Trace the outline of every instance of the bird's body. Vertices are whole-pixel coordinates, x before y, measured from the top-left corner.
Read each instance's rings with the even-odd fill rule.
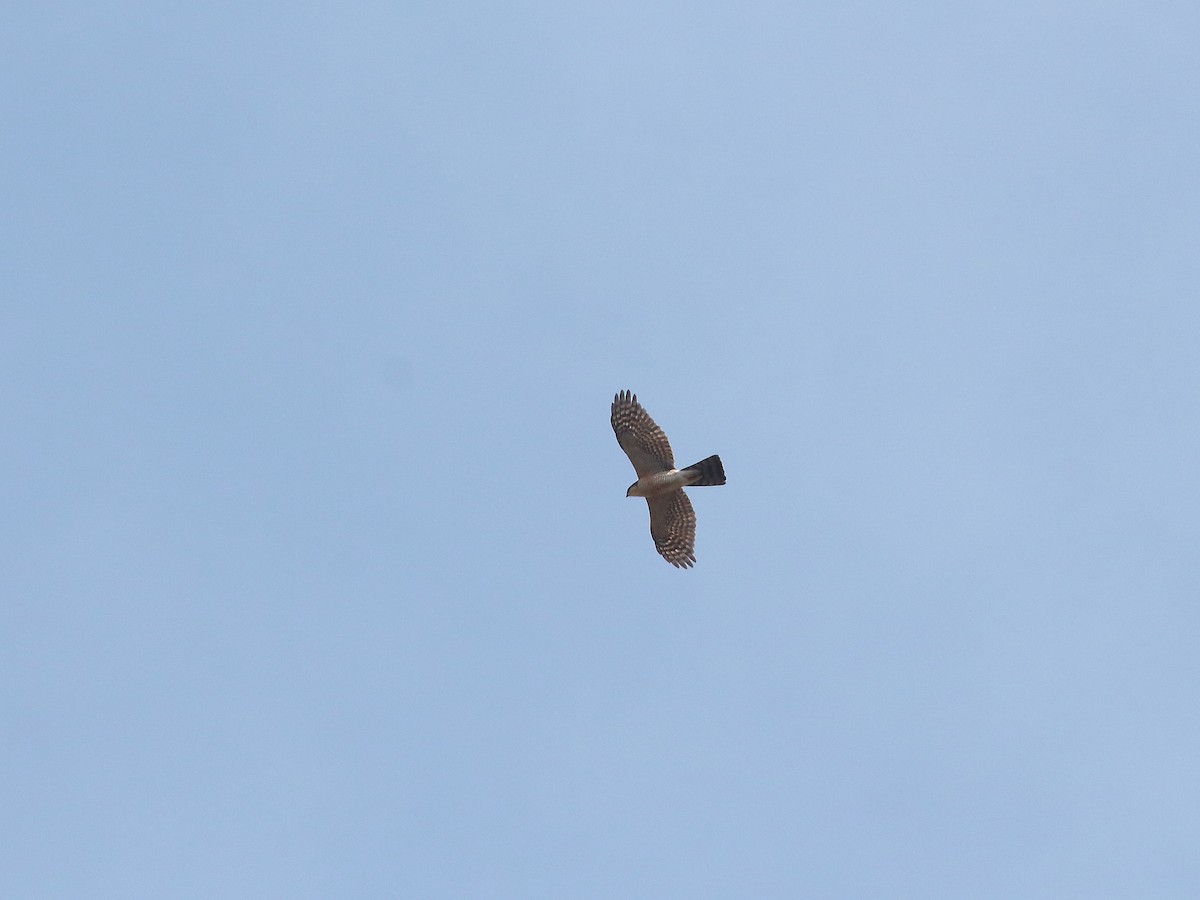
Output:
[[[651,497],[672,492],[687,486],[690,482],[685,472],[673,468],[665,472],[651,474],[641,478],[627,489],[627,497]]]
[[[675,469],[673,453],[664,433],[628,390],[615,395],[612,406],[611,423],[618,442],[634,466],[639,479],[627,489],[627,496],[645,497],[649,508],[651,533],[658,551],[672,565],[686,568],[694,564],[695,514],[683,488],[689,486],[723,485],[726,481],[722,463],[716,455],[683,469]]]
[[[666,471],[648,474],[629,487],[626,496],[651,497],[666,494],[690,486],[724,485],[725,481],[724,471],[719,457],[715,455],[682,470],[672,468]]]

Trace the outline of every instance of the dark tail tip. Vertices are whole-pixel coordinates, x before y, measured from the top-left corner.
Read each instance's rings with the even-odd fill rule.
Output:
[[[714,486],[726,484],[726,478],[722,463],[718,455],[714,455],[688,467],[685,471],[700,473],[698,478],[691,486]]]

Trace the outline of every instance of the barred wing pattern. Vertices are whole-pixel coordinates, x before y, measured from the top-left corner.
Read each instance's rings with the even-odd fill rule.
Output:
[[[630,460],[639,478],[674,468],[674,457],[666,435],[639,403],[636,396],[628,391],[623,391],[614,398],[611,409],[611,423],[618,442]]]
[[[668,562],[677,567],[688,568],[695,564],[694,550],[696,530],[696,517],[689,499],[683,490],[677,490],[668,494],[646,498],[649,509],[651,534],[657,550]]]

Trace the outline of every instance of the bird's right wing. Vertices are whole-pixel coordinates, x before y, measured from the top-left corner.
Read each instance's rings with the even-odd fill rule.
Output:
[[[658,551],[668,562],[677,567],[690,568],[695,562],[694,550],[696,526],[696,519],[693,508],[685,492],[681,489],[670,493],[647,498],[650,517],[650,531]]]

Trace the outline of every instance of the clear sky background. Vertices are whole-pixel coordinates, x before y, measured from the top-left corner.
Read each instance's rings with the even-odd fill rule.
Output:
[[[1195,2],[450,3],[39,3],[10,8],[0,29],[2,504],[0,894],[11,897],[1196,898],[1200,892],[1200,15]],[[698,567],[676,571],[653,552],[644,501],[623,496],[634,474],[609,430],[610,400],[632,388],[670,436],[682,464],[720,452],[729,485],[696,490]]]

